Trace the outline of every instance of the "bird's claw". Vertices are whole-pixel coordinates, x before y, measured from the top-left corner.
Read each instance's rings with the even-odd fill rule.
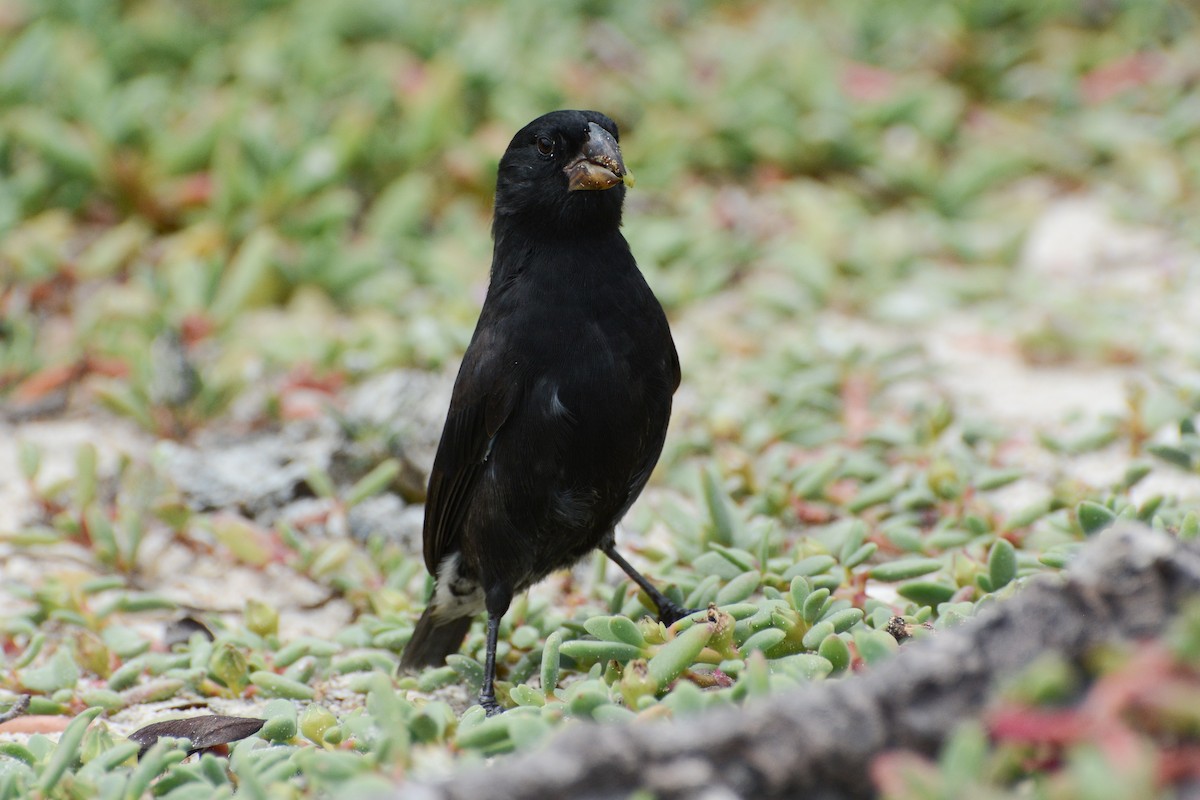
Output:
[[[678,621],[693,614],[705,610],[703,609],[687,609],[671,601],[667,601],[659,605],[658,611],[658,615],[660,622],[669,627]]]
[[[502,713],[506,710],[496,699],[494,695],[485,695],[481,694],[479,698],[479,703],[484,709],[486,717],[490,718],[498,715]]]

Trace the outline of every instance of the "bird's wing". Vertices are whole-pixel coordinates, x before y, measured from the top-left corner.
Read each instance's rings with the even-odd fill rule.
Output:
[[[453,392],[450,408],[430,475],[423,531],[424,555],[427,568],[434,576],[444,557],[454,551],[470,496],[490,452],[493,439],[514,408],[520,392],[517,381],[507,380],[502,375],[490,376],[475,371],[469,353]]]
[[[681,383],[681,367],[677,350],[673,341],[668,332],[668,338],[670,342],[671,370],[671,390],[672,394],[677,390]]]

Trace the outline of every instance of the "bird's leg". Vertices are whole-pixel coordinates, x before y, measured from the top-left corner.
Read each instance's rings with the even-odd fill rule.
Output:
[[[614,545],[609,545],[603,548],[603,552],[612,560],[646,593],[657,608],[659,620],[668,626],[696,611],[683,608],[668,598],[617,552]]]
[[[502,614],[488,613],[487,632],[484,678],[479,695],[479,702],[489,717],[502,713],[504,709],[498,702],[495,695],[496,653],[499,625]]]

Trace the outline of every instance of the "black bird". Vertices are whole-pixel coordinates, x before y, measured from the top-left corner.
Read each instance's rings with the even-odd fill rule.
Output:
[[[458,374],[429,482],[423,535],[425,564],[436,579],[435,590],[401,659],[405,669],[440,664],[460,647],[475,614],[487,610],[486,676],[478,698],[490,715],[501,710],[494,693],[497,626],[515,594],[600,547],[647,593],[668,624],[688,613],[657,590],[614,550],[614,527],[642,491],[661,453],[681,368],[663,309],[642,276],[620,228],[624,193],[633,180],[620,155],[616,123],[598,111],[554,111],[531,122],[515,135],[499,163],[493,226],[494,252],[486,300]]]

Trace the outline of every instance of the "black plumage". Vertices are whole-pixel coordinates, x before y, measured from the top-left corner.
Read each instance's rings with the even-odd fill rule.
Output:
[[[430,478],[424,528],[424,557],[437,587],[402,657],[406,668],[440,664],[460,646],[474,615],[486,609],[488,620],[486,676],[479,700],[492,713],[499,710],[493,687],[497,626],[515,594],[600,547],[649,593],[663,619],[672,621],[685,613],[660,593],[614,551],[614,527],[645,486],[662,448],[681,368],[663,309],[642,276],[620,228],[625,189],[632,181],[619,152],[617,126],[608,117],[593,111],[555,111],[532,122],[514,136],[499,164],[493,226],[494,248],[489,287],[477,326],[460,368]]]

